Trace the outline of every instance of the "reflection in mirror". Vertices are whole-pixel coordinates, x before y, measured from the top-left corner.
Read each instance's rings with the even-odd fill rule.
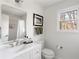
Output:
[[[23,38],[26,34],[26,12],[23,11],[12,7],[6,5],[2,5],[1,8],[1,30],[0,28],[1,34],[1,40],[4,41],[9,41],[19,39],[19,38]]]
[[[1,15],[2,18],[1,23],[2,32],[1,30],[1,40],[8,40],[8,36],[7,38],[8,34],[9,28],[9,16],[3,13]]]
[[[0,28],[0,40],[1,38],[1,26]]]

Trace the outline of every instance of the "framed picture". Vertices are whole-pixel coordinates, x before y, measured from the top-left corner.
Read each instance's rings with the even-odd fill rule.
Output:
[[[39,15],[34,13],[33,16],[33,25],[36,26],[43,26],[43,16]]]
[[[14,25],[13,24],[9,24],[9,29],[13,29],[14,27]]]
[[[34,27],[34,30],[36,35],[43,34],[43,27]]]

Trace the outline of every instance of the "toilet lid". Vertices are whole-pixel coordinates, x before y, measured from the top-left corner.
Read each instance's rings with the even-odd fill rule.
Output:
[[[54,52],[52,50],[48,49],[45,49],[41,52],[43,52],[43,54],[51,56],[54,56]]]

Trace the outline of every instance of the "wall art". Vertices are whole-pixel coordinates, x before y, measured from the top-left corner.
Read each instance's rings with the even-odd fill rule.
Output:
[[[43,26],[43,16],[39,15],[34,13],[33,16],[33,25],[36,26]]]

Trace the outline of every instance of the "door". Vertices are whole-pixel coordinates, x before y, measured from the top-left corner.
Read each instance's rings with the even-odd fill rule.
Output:
[[[18,18],[11,16],[9,18],[9,40],[16,40],[17,36],[17,30],[18,22]]]

